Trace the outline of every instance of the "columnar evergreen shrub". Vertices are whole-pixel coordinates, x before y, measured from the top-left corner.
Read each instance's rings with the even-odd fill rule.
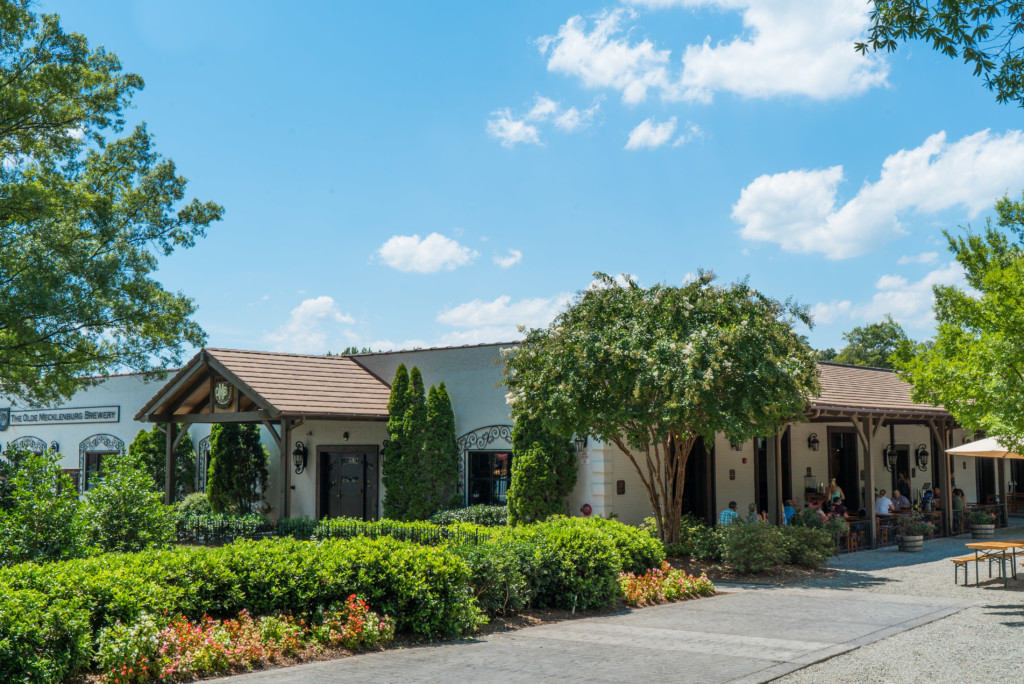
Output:
[[[166,481],[166,435],[159,425],[154,425],[150,431],[140,430],[127,451],[138,459],[153,479],[156,491],[163,493]],[[182,438],[176,451],[175,488],[175,501],[180,501],[195,490],[196,456],[190,434],[186,434]],[[179,423],[175,429],[179,431],[183,428]]]
[[[516,420],[512,435],[513,451],[511,482],[507,498],[510,523],[517,524],[545,520],[548,516],[566,513],[565,500],[576,484],[578,466],[574,444],[567,437],[558,435],[545,428],[539,420],[523,417]]]
[[[104,551],[138,551],[152,544],[163,544],[171,541],[174,533],[173,508],[162,503],[162,495],[155,490],[154,482],[138,456],[130,453],[113,455],[105,459],[103,476],[98,485],[91,489],[86,496],[83,519],[88,542]]]
[[[382,480],[384,487],[384,516],[393,519],[404,519],[408,511],[409,501],[407,482],[406,464],[408,451],[405,445],[404,421],[409,401],[409,376],[405,364],[400,364],[393,379],[388,407],[389,417],[387,422],[388,442],[384,450],[382,469]]]
[[[207,495],[213,511],[217,513],[233,513],[242,514],[260,511],[268,483],[268,454],[260,439],[259,426],[254,424],[214,424],[210,434],[210,460],[207,484]]]
[[[424,484],[422,497],[412,502],[412,519],[426,519],[453,503],[456,497],[459,455],[455,430],[455,419],[450,397],[443,382],[437,388],[431,386],[427,395],[425,435],[420,463],[420,476]]]

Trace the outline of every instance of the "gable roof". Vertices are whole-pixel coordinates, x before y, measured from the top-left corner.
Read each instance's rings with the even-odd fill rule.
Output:
[[[941,418],[951,416],[944,407],[914,402],[911,397],[911,385],[892,370],[819,361],[818,366],[821,393],[809,401],[808,414],[873,413],[897,414],[901,417],[914,418],[928,417]]]
[[[224,377],[239,391],[238,412],[258,412],[265,419],[276,419],[286,415],[327,418],[374,419],[387,418],[390,386],[349,356],[321,356],[209,348],[201,351],[172,378],[136,415],[137,420],[158,421],[173,416],[193,415],[208,410],[214,377]]]

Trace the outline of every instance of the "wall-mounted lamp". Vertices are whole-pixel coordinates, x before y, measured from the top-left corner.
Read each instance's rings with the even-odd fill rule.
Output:
[[[929,458],[929,452],[924,444],[919,444],[915,451],[915,459],[921,471],[926,471]]]
[[[300,474],[305,470],[307,461],[308,450],[302,441],[297,441],[292,454],[294,461],[296,474]]]
[[[810,450],[815,452],[819,450],[820,441],[816,433],[811,432],[808,438],[807,442]]]
[[[54,440],[55,441],[51,441],[50,446],[50,451],[54,453],[59,453],[60,451],[60,446],[58,442]]]
[[[885,468],[889,473],[894,472],[897,456],[896,450],[893,444],[885,445],[883,452],[883,463]]]
[[[349,431],[348,433],[347,431],[343,433],[343,440],[347,442],[348,440],[349,442]]]
[[[575,436],[574,441],[575,448],[577,453],[582,453],[587,446],[587,438],[584,434],[584,436]]]

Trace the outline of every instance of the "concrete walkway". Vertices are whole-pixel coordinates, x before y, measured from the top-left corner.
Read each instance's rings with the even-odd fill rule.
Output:
[[[724,595],[608,616],[562,622],[453,643],[394,650],[226,678],[216,681],[243,684],[298,682],[508,682],[567,681],[592,682],[653,681],[690,682],[764,682],[822,660],[958,612],[979,602],[977,598],[926,598],[812,588],[747,588],[719,585]]]

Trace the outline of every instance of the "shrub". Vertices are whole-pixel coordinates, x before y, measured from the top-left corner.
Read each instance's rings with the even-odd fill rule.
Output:
[[[901,535],[908,536],[923,536],[932,534],[936,527],[931,523],[925,520],[923,515],[919,513],[911,513],[911,514],[899,517],[897,524]]]
[[[972,525],[982,525],[995,524],[996,520],[995,514],[989,511],[981,509],[977,509],[967,513],[967,520]]]
[[[835,537],[829,532],[823,528],[816,528],[789,525],[780,528],[785,538],[790,563],[810,568],[817,568],[828,560],[835,552],[836,544]]]
[[[441,525],[446,525],[454,523],[469,523],[492,527],[506,525],[508,521],[508,510],[506,506],[490,505],[477,505],[463,508],[441,511],[430,517],[430,522]]]
[[[658,568],[665,559],[664,545],[639,528],[602,518],[583,519],[579,518],[565,518],[564,520],[582,530],[594,530],[607,537],[619,555],[625,572],[642,573],[651,568]]]
[[[169,543],[174,535],[173,509],[161,503],[162,495],[154,491],[152,478],[143,467],[137,456],[126,454],[117,454],[105,458],[103,476],[99,483],[87,493],[84,509],[84,525],[89,542],[104,551],[137,551],[153,544]]]
[[[154,424],[150,431],[141,430],[129,446],[128,453],[140,461],[144,469],[152,478],[155,491],[164,492],[166,483],[166,435],[164,431],[165,425]],[[179,502],[195,490],[196,456],[190,434],[185,433],[179,442],[175,455],[175,495],[173,500]],[[180,434],[184,426],[178,423],[175,427],[175,435]]]
[[[668,555],[677,556],[689,556],[695,559],[715,561],[720,560],[724,549],[722,528],[708,526],[703,520],[687,513],[680,520],[680,543],[665,544],[665,551]],[[650,534],[656,536],[656,524],[653,516],[645,519],[641,528],[649,531]]]
[[[304,620],[298,619],[285,615],[265,616],[259,620],[259,628],[262,641],[274,652],[289,657],[296,655],[303,647],[306,636],[306,624]]]
[[[156,674],[155,662],[160,650],[161,625],[154,616],[144,613],[131,623],[118,622],[111,626],[103,629],[99,634],[96,660],[100,674],[106,681],[118,684],[126,684],[149,681],[152,675]]]
[[[3,681],[48,683],[62,680],[85,669],[90,660],[92,643],[87,612],[76,607],[70,602],[62,600],[54,601],[40,591],[28,590],[0,590],[0,671]]]
[[[419,464],[420,469],[419,476],[425,481],[422,496],[411,502],[411,517],[415,519],[426,519],[445,507],[450,506],[457,496],[459,452],[455,428],[455,418],[449,394],[443,382],[436,388],[431,386],[427,395],[423,449]]]
[[[777,526],[756,522],[749,523],[740,521],[736,521],[722,528],[724,539],[724,547],[723,560],[728,566],[741,573],[754,573],[761,572],[772,566],[782,564],[789,560],[789,554],[783,533]]]
[[[268,487],[268,454],[260,439],[259,426],[255,424],[231,424],[213,424],[210,435],[210,461],[207,488],[207,493],[212,510],[217,513],[230,513],[243,514],[264,512],[263,496]]]
[[[309,631],[313,640],[324,645],[340,645],[350,649],[365,649],[387,644],[393,639],[395,629],[393,620],[389,617],[381,617],[369,610],[366,602],[353,595],[348,598],[343,607],[327,609],[320,617],[322,621]]]
[[[645,573],[639,575],[623,572],[618,579],[625,604],[632,606],[641,606],[713,595],[715,591],[713,584],[703,574],[698,579],[680,570],[673,569],[667,562],[663,562],[659,568],[653,568]]]
[[[462,558],[470,569],[472,586],[479,607],[490,615],[508,615],[522,610],[531,604],[534,596],[533,580],[536,573],[536,565],[534,557],[535,545],[511,533],[503,531],[484,544],[456,544],[451,549]]]
[[[188,495],[181,501],[175,505],[176,512],[181,516],[210,515],[212,511],[208,497],[205,492],[197,492]]]
[[[511,481],[507,498],[510,522],[514,524],[543,521],[550,516],[566,512],[565,500],[577,482],[577,455],[572,441],[566,437],[551,432],[537,419],[519,417],[516,422],[512,435],[513,451]]]
[[[50,561],[77,557],[82,553],[83,534],[77,493],[69,476],[61,472],[58,455],[47,451],[43,453],[23,452],[9,456],[16,465],[6,496],[5,507],[0,510],[0,566],[29,561]]]
[[[521,528],[517,536],[535,545],[534,558],[536,563],[535,576],[536,601],[539,606],[569,609],[588,609],[610,605],[618,594],[617,577],[622,568],[622,560],[610,535],[594,532],[593,521],[574,518],[555,517],[543,523]]]

